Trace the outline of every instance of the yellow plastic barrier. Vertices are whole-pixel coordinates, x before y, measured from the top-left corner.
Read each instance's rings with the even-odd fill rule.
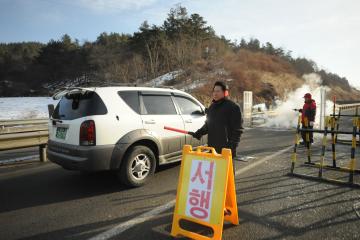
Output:
[[[208,147],[200,147],[193,151],[191,145],[184,145],[180,173],[177,191],[176,202],[173,219],[171,234],[173,236],[183,236],[198,240],[222,239],[223,224],[225,220],[235,225],[239,224],[232,159],[231,149],[222,149],[222,154],[217,154],[214,148]],[[213,229],[213,237],[205,236],[185,229],[180,226],[181,219]],[[207,149],[211,152],[202,152]]]
[[[353,187],[360,187],[359,183],[354,182],[354,178],[355,174],[360,174],[360,169],[356,169],[356,160],[355,156],[357,144],[357,136],[360,135],[360,118],[358,117],[353,118],[353,128],[352,132],[348,131],[341,131],[335,130],[336,119],[333,117],[325,117],[325,126],[324,130],[317,129],[313,130],[306,130],[300,129],[300,125],[298,121],[297,129],[295,137],[294,150],[291,159],[291,165],[290,174],[294,176],[305,178],[315,179],[319,179],[330,182],[336,183],[347,184]],[[319,168],[318,178],[312,175],[303,174],[299,173],[295,173],[295,166],[297,159],[297,149],[299,138],[299,132],[306,133],[306,142],[309,143],[309,139],[308,134],[310,131],[313,132],[322,133],[323,135],[320,158],[320,162],[311,162],[311,149],[308,144],[307,150],[308,160],[305,164],[306,166]],[[337,166],[336,161],[336,154],[335,150],[336,138],[333,136],[339,133],[340,134],[347,134],[352,135],[351,154],[349,166],[345,167]],[[347,182],[338,179],[328,178],[323,176],[323,171],[324,169],[337,171],[341,172],[345,172],[349,173],[349,178]],[[332,134],[331,138],[332,146],[332,158],[333,162],[331,166],[325,163],[326,148],[328,141],[327,137],[330,132]],[[331,129],[329,132],[329,126]],[[306,120],[305,123],[306,126]]]

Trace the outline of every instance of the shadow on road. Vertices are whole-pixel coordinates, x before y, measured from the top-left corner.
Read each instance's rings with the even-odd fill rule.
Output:
[[[46,171],[37,172],[32,174],[22,175],[3,180],[0,181],[0,199],[7,199],[0,204],[0,212],[10,211],[24,208],[53,203],[83,198],[119,191],[123,191],[128,189],[120,185],[115,175],[104,172],[89,174],[83,174],[76,172],[66,171],[58,168],[54,168]]]

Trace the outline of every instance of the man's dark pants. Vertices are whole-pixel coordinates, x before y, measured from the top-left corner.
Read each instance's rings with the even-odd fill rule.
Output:
[[[231,148],[232,156],[233,167],[234,177],[235,175],[235,170],[234,159],[236,159],[237,155],[237,153],[236,148]],[[221,153],[222,151],[222,149],[215,149],[217,153]]]
[[[306,136],[307,132],[301,132],[302,138],[304,143],[308,142],[306,140]],[[309,132],[309,139],[310,143],[313,143],[313,132]],[[303,125],[302,124],[302,129],[311,129],[312,131],[313,127],[314,126],[309,126],[307,127]]]

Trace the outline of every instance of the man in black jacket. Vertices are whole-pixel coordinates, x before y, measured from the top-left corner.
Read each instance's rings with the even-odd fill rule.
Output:
[[[207,119],[204,125],[200,129],[195,132],[190,132],[189,134],[198,139],[199,139],[204,135],[208,134],[208,146],[214,147],[217,152],[221,153],[222,148],[228,148],[232,150],[232,155],[234,159],[236,156],[236,149],[239,143],[243,128],[242,127],[242,117],[240,107],[235,103],[227,98],[228,92],[227,86],[222,82],[216,82],[213,88],[213,100],[211,105],[208,109],[207,114]]]

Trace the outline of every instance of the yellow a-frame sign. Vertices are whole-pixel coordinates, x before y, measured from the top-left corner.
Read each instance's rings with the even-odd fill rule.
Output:
[[[231,149],[222,149],[222,154],[217,154],[214,148],[208,147],[198,147],[196,151],[192,151],[191,145],[184,145],[180,173],[171,233],[172,236],[183,236],[198,240],[221,239],[224,221],[228,221],[235,225],[239,224],[232,159]],[[210,237],[181,228],[179,223],[182,219],[192,222],[211,228],[214,236]],[[210,152],[202,152],[205,150],[210,150]]]

